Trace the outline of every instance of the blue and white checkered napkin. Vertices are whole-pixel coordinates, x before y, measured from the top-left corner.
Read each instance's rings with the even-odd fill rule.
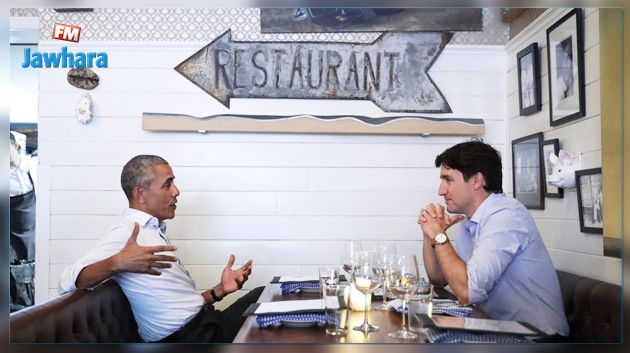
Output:
[[[282,295],[299,293],[301,291],[305,288],[320,288],[320,286],[319,282],[285,282],[281,284],[281,287]]]
[[[298,322],[302,322],[306,323],[311,322],[316,322],[320,325],[324,325],[326,323],[325,312],[307,312],[303,313],[296,313],[274,314],[257,315],[256,321],[261,328],[265,328],[274,325],[278,325],[282,324],[282,321]]]
[[[432,311],[433,314],[444,314],[457,317],[468,317],[472,316],[473,311],[473,307],[464,307],[455,305],[449,306],[435,306],[434,304]]]
[[[524,337],[516,335],[497,334],[487,333],[480,333],[467,331],[449,330],[444,330],[429,328],[426,332],[429,343],[504,343],[508,344],[515,343],[529,343],[530,341]]]
[[[449,305],[434,303],[432,311],[433,314],[444,314],[457,317],[471,317],[473,312],[473,308],[465,306],[460,306],[454,303]],[[391,301],[387,304],[390,308],[398,312],[402,312],[402,302],[399,298]]]

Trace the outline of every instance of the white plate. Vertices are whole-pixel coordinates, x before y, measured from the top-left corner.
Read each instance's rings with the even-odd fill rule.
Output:
[[[303,328],[310,327],[314,326],[318,324],[318,321],[312,321],[292,320],[283,320],[279,322],[286,327],[299,328]]]

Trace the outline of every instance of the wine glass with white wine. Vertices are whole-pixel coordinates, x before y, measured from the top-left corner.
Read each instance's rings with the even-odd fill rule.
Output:
[[[353,272],[353,281],[357,289],[365,295],[365,311],[363,324],[353,328],[355,330],[367,333],[380,330],[379,327],[372,325],[368,322],[369,302],[370,304],[369,296],[375,291],[379,284],[379,277],[376,270],[377,264],[377,256],[375,251],[362,251],[357,254],[356,267]]]
[[[409,254],[403,254],[397,256],[396,260],[392,266],[391,270],[388,274],[389,286],[390,291],[398,298],[402,300],[402,322],[401,329],[395,332],[388,333],[388,336],[393,338],[408,339],[416,339],[418,335],[408,330],[406,318],[406,307],[410,298],[417,290],[419,279],[419,274],[413,256]]]

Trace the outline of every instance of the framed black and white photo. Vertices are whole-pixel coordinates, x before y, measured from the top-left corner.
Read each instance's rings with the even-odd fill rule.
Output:
[[[539,54],[537,43],[533,43],[529,46],[517,53],[518,89],[519,87],[519,108],[521,116],[531,115],[541,110],[542,106],[541,99]]]
[[[583,15],[582,10],[578,8],[571,11],[546,30],[547,40],[549,94],[550,126],[556,126],[576,119],[585,116],[584,60],[583,37]]]
[[[512,141],[513,189],[513,196],[530,209],[544,209],[544,193],[542,155],[543,134],[540,132],[535,134],[523,137]]]
[[[544,193],[545,197],[552,198],[563,198],[563,189],[548,183],[546,178],[553,173],[554,166],[549,157],[552,153],[558,156],[560,147],[559,146],[559,139],[552,139],[550,140],[545,140],[543,144],[543,148],[542,152],[543,156],[544,175],[545,183],[544,182],[545,189]]]
[[[603,211],[602,176],[602,168],[592,168],[594,169],[579,170],[575,172],[578,201],[578,206],[580,222],[580,231],[586,233],[590,233],[603,234]]]

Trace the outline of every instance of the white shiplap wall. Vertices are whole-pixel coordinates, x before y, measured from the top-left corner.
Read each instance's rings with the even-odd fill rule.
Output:
[[[584,11],[584,41],[586,112],[586,117],[559,126],[551,127],[549,121],[549,105],[548,66],[546,42],[546,30],[570,10],[560,9],[548,10],[533,22],[506,45],[508,68],[508,93],[509,141],[528,135],[542,131],[545,139],[559,138],[561,149],[581,153],[582,163],[581,169],[601,167],[601,144],[599,32],[599,10],[587,7]],[[545,198],[545,210],[531,210],[557,269],[590,277],[621,285],[621,259],[603,256],[603,235],[580,233],[576,188],[565,190],[563,199]],[[518,85],[516,55],[521,50],[534,42],[538,43],[541,61],[542,110],[534,115],[526,116],[519,116]],[[511,185],[511,174],[507,179]]]
[[[37,302],[56,295],[57,282],[62,271],[90,248],[127,205],[119,184],[120,169],[128,159],[139,153],[158,154],[167,159],[173,167],[181,193],[176,218],[169,222],[168,234],[178,246],[179,256],[190,270],[200,290],[216,283],[230,253],[237,254],[237,262],[254,258],[254,272],[245,289],[263,285],[275,274],[314,274],[320,264],[339,264],[341,244],[347,239],[359,239],[370,245],[386,241],[397,245],[399,252],[413,252],[421,256],[421,236],[416,221],[417,211],[428,202],[437,201],[438,171],[432,164],[436,154],[467,137],[370,136],[236,133],[158,133],[142,131],[141,112],[181,113],[202,116],[221,113],[266,114],[352,114],[374,116],[386,115],[369,102],[347,101],[235,99],[229,111],[172,69],[206,43],[80,43],[83,51],[108,51],[110,68],[94,70],[101,76],[100,85],[92,91],[95,117],[89,125],[81,125],[73,118],[73,107],[81,92],[67,84],[64,70],[40,70],[39,120],[40,174],[48,179],[39,185]],[[506,72],[505,52],[502,46],[451,46],[446,47],[430,72],[452,107],[453,113],[433,116],[485,119],[486,124],[485,139],[505,154]],[[40,51],[56,51],[61,45],[56,42],[40,43]]]

